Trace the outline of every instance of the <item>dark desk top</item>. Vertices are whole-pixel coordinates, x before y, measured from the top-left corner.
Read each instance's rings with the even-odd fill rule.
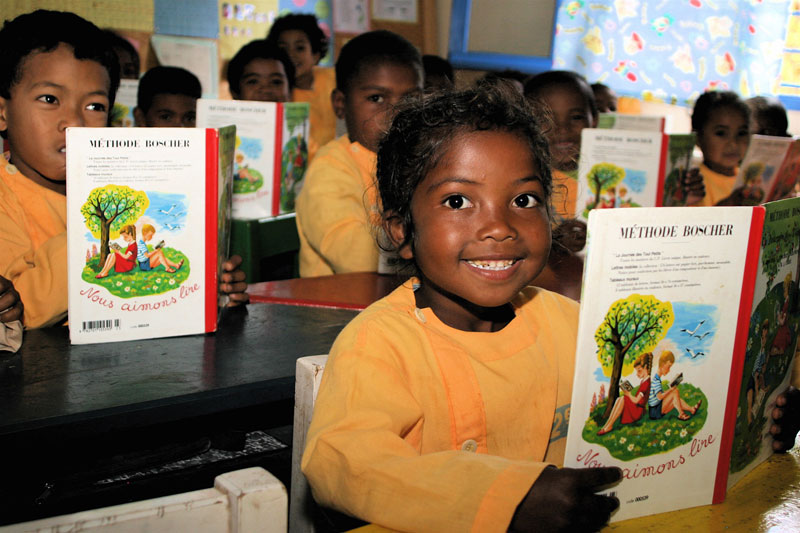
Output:
[[[54,430],[63,425],[89,433],[110,427],[127,429],[293,398],[296,359],[301,356],[327,353],[338,332],[355,315],[356,311],[271,304],[228,309],[216,334],[89,345],[69,345],[67,327],[26,331],[22,349],[15,355],[0,351],[0,437],[41,429]]]

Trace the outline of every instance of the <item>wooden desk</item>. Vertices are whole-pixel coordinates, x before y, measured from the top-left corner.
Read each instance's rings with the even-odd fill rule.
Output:
[[[612,523],[601,531],[624,533],[661,533],[674,531],[747,533],[754,532],[800,532],[800,444],[787,454],[775,455],[751,472],[729,491],[725,500],[722,504],[702,506]],[[384,533],[390,530],[374,525],[369,525],[351,531],[355,533]]]
[[[327,307],[349,309],[363,309],[375,301],[387,295],[404,281],[403,276],[383,275],[371,272],[358,272],[308,278],[300,278],[256,283],[248,285],[248,292],[253,303],[278,303],[304,306]],[[572,255],[561,258],[554,258],[541,274],[534,280],[533,284],[569,297],[579,301],[583,263],[580,257]]]
[[[110,447],[124,444],[135,449],[139,444],[156,445],[162,437],[179,438],[196,429],[192,426],[224,422],[243,410],[263,421],[271,417],[281,421],[274,425],[292,424],[295,362],[299,356],[327,353],[337,334],[355,315],[355,311],[278,305],[255,305],[228,309],[216,334],[90,345],[69,345],[67,327],[27,331],[22,348],[16,355],[0,354],[0,465],[5,477],[0,492],[19,491],[16,478],[58,477],[62,471],[80,469],[80,464],[91,465],[95,455],[111,454]],[[2,508],[9,503],[0,497],[0,521],[9,514]]]

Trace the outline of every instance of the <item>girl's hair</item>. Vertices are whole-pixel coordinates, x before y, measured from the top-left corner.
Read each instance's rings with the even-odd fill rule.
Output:
[[[135,241],[136,237],[136,227],[133,225],[125,225],[120,231],[120,233],[124,233],[130,235]]]
[[[384,217],[388,214],[399,217],[404,231],[404,241],[394,246],[380,243],[385,249],[394,251],[414,241],[414,226],[410,206],[415,189],[428,173],[435,168],[455,137],[477,131],[498,131],[512,133],[528,144],[531,157],[538,168],[549,213],[551,188],[550,160],[547,141],[543,135],[540,120],[531,105],[516,91],[504,85],[484,88],[431,94],[406,100],[398,109],[391,126],[379,145],[377,161],[377,178]]]
[[[744,116],[746,124],[749,122],[750,112],[748,105],[734,92],[730,91],[710,91],[702,94],[695,103],[691,119],[692,130],[698,134],[702,132],[710,117],[713,112],[721,108],[729,108],[739,112]]]
[[[295,68],[287,53],[275,44],[264,39],[252,41],[241,48],[230,61],[227,68],[227,80],[232,94],[239,94],[241,91],[241,78],[245,68],[250,62],[256,59],[277,60],[283,65],[290,91],[294,86],[295,80]]]
[[[653,355],[652,352],[647,352],[642,354],[634,361],[633,366],[641,366],[645,368],[649,374],[651,370],[652,366]]]
[[[306,34],[308,39],[313,53],[318,53],[321,58],[325,57],[328,49],[329,40],[318,24],[317,18],[311,14],[288,14],[275,19],[267,35],[267,40],[276,43],[282,32],[289,30],[299,30]]]

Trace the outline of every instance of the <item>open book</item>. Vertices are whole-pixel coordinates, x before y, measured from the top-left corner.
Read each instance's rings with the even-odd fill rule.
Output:
[[[235,127],[221,129],[157,128],[69,128],[67,134],[68,309],[71,342],[78,344],[182,335],[215,331],[220,307],[227,301],[218,294],[218,274],[228,253],[232,170]],[[159,239],[170,244],[160,247]]]
[[[598,113],[597,128],[608,129],[636,130],[641,131],[651,131],[664,132],[666,124],[666,117],[651,115],[639,115],[623,114],[614,112]]]
[[[631,207],[684,206],[686,201],[681,183],[682,177],[689,168],[695,140],[694,134],[665,134],[658,131],[645,131],[597,129],[587,128],[582,131],[581,152],[579,162],[576,216],[586,219],[592,209]]]
[[[754,207],[730,207],[610,210],[593,211],[589,216],[587,253],[580,316],[575,377],[564,466],[577,467],[619,466],[623,471],[623,481],[613,489],[622,504],[612,521],[723,501],[728,485],[770,454],[769,415],[777,394],[785,388],[790,376],[800,322],[797,304],[800,237],[800,198]],[[622,386],[623,380],[631,381],[633,393]]]
[[[742,163],[733,189],[743,187],[742,194],[744,198],[756,203],[762,203],[783,198],[800,182],[800,139],[759,135],[753,135]]]

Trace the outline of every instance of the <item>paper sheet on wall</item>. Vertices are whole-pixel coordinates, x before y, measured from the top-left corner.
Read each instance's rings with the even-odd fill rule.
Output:
[[[159,35],[152,35],[151,44],[161,66],[176,66],[184,68],[195,74],[200,79],[204,98],[215,98],[218,93],[219,75],[219,66],[217,44],[214,40],[196,38]]]
[[[219,29],[218,40],[220,48],[220,56],[222,60],[229,60],[243,46],[253,40],[265,38],[270,27],[278,12],[278,0],[252,0],[246,3],[240,3],[218,0],[218,9]]]
[[[417,0],[372,0],[372,15],[375,20],[384,20],[407,23],[418,23],[417,12]]]
[[[154,17],[155,33],[170,35],[175,35],[216,39],[219,33],[218,0],[154,0],[155,19]]]
[[[0,5],[0,20],[10,20],[21,14],[41,9],[73,12],[102,28],[128,29],[148,32],[152,32],[154,16],[153,0],[1,0]]]
[[[367,0],[337,0],[333,5],[333,24],[334,32],[349,33],[360,33],[370,31]]]

